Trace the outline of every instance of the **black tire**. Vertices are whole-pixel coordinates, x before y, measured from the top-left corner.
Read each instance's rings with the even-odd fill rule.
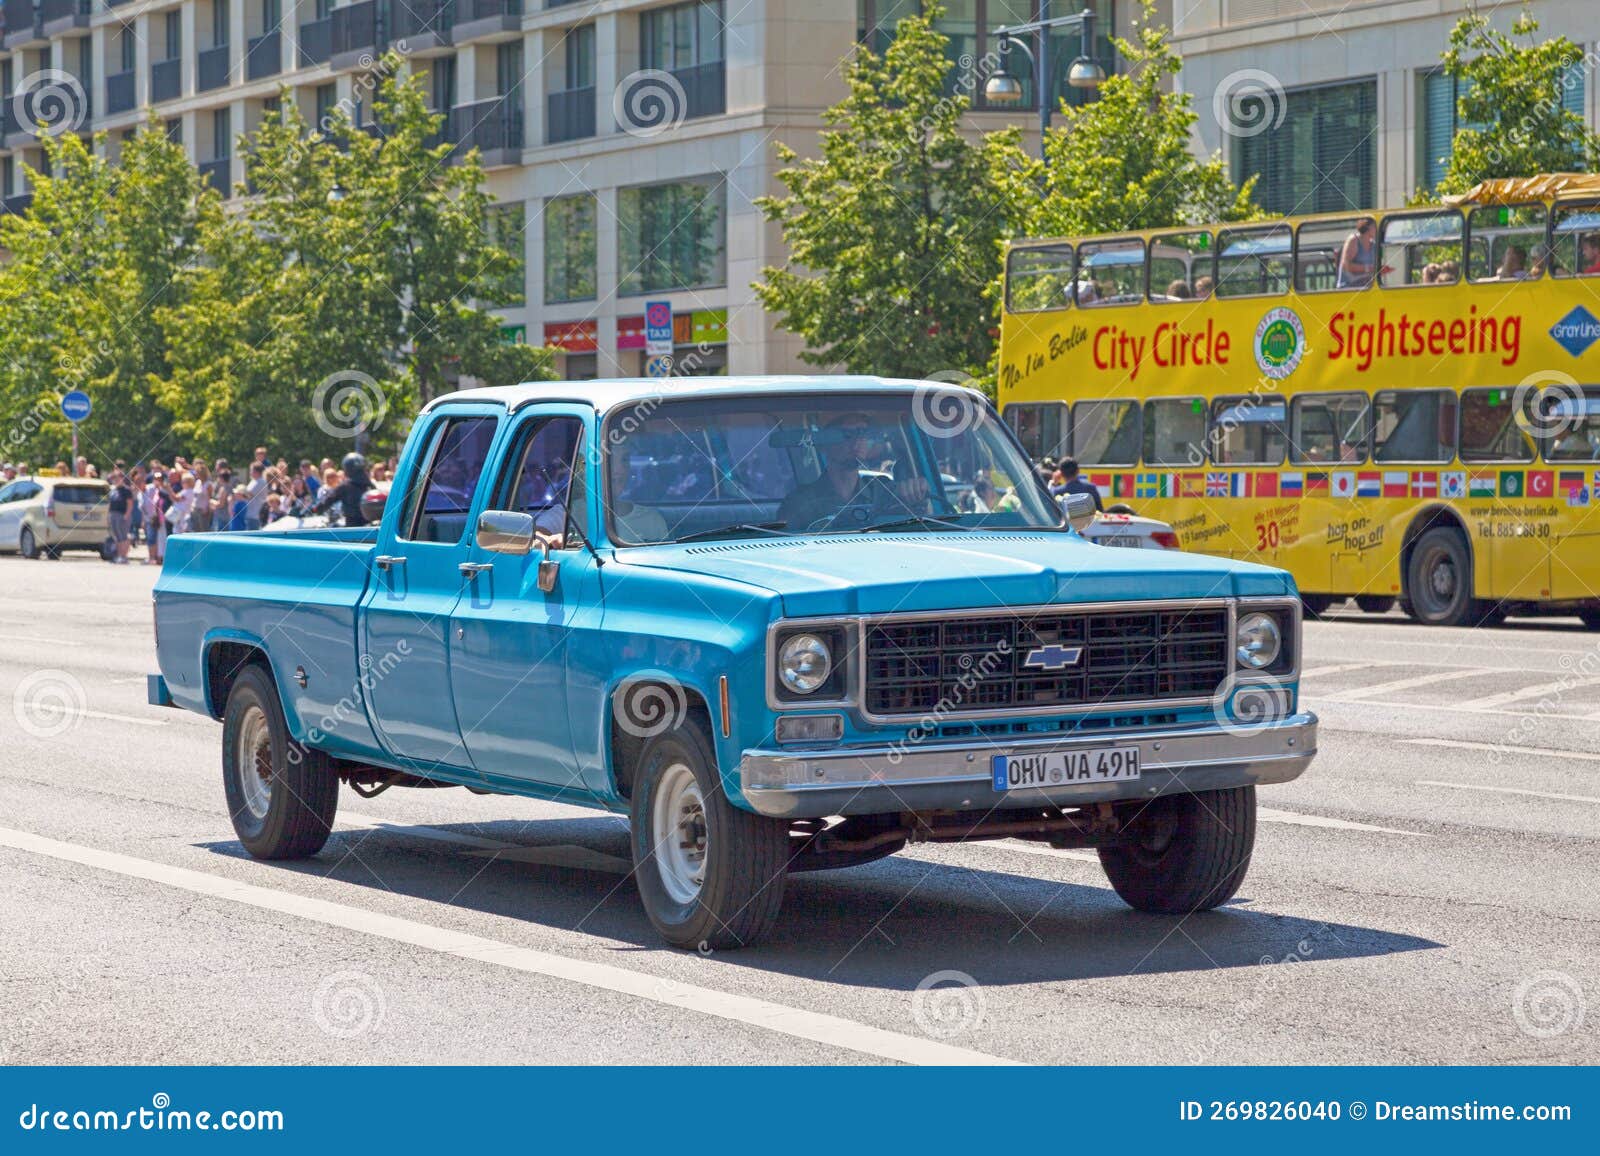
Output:
[[[270,860],[306,858],[319,852],[329,836],[337,809],[339,782],[329,755],[303,747],[291,739],[273,679],[264,665],[251,664],[240,673],[229,694],[225,710],[222,749],[225,793],[234,829],[248,852],[255,858]],[[248,785],[245,780],[252,767],[261,782]],[[255,753],[245,766],[251,748]]]
[[[1600,630],[1600,609],[1583,609],[1578,612],[1578,616],[1587,630]]]
[[[1460,532],[1452,528],[1436,527],[1422,534],[1412,549],[1406,575],[1406,595],[1412,617],[1423,624],[1447,626],[1472,625],[1480,619],[1482,610],[1473,597],[1472,564],[1466,541]]]
[[[1364,613],[1377,615],[1389,612],[1395,606],[1396,600],[1393,596],[1367,595],[1359,595],[1355,597],[1356,606]]]
[[[19,553],[23,558],[32,559],[38,558],[41,552],[31,528],[23,525],[19,534]]]
[[[1249,786],[1217,791],[1162,796],[1146,804],[1134,804],[1139,810],[1131,825],[1135,843],[1099,849],[1100,862],[1118,895],[1136,910],[1167,914],[1186,914],[1218,907],[1233,897],[1242,884],[1250,864],[1256,829],[1256,788]]]
[[[647,914],[658,932],[673,946],[706,951],[748,947],[760,939],[774,924],[782,903],[789,849],[788,824],[735,808],[723,791],[710,741],[692,720],[648,740],[639,754],[630,807],[636,882]],[[654,818],[659,798],[665,815],[672,813],[672,799],[687,800],[687,828],[700,832],[695,847],[680,843],[701,870],[698,886],[688,885],[673,867],[672,849],[656,837]],[[698,819],[692,807],[694,793],[699,799]],[[692,776],[692,786],[682,780],[685,768]]]
[[[1309,618],[1319,618],[1325,615],[1334,602],[1334,598],[1329,595],[1301,593],[1300,597],[1303,605],[1303,616]]]
[[[43,555],[47,560],[58,561],[61,559],[63,551],[61,547],[47,547],[43,547]]]

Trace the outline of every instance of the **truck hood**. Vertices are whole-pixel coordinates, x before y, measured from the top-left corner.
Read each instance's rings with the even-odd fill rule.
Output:
[[[617,550],[616,560],[626,565],[708,575],[768,590],[782,598],[784,616],[871,614],[1054,603],[1283,594],[1294,589],[1287,573],[1269,567],[1201,554],[1101,547],[1067,533],[940,533],[866,534],[640,547]]]

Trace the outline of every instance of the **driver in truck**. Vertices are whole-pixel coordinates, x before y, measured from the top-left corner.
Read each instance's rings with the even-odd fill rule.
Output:
[[[870,417],[863,413],[847,413],[829,421],[817,443],[826,461],[823,470],[812,482],[801,484],[784,499],[776,516],[790,531],[803,531],[831,523],[844,511],[853,508],[880,510],[902,504],[905,514],[928,513],[929,495],[926,479],[913,469],[897,470],[892,499],[882,476],[866,473],[874,445],[883,445],[884,439],[875,433]]]

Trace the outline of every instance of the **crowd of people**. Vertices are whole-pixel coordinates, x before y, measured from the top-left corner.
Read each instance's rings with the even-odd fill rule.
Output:
[[[103,479],[109,484],[108,508],[111,535],[116,545],[116,562],[126,564],[130,550],[142,540],[147,547],[146,564],[161,565],[168,536],[187,532],[253,530],[290,518],[328,515],[333,522],[354,526],[366,524],[361,501],[372,488],[383,486],[393,476],[394,459],[369,465],[360,453],[347,454],[338,466],[325,457],[318,464],[304,458],[292,469],[286,459],[270,460],[267,447],[256,447],[251,461],[240,470],[221,457],[211,463],[174,456],[169,464],[156,457],[130,465],[119,458],[104,471],[81,456],[70,468],[66,461],[56,462],[52,474]],[[0,483],[33,472],[27,463],[0,464]]]

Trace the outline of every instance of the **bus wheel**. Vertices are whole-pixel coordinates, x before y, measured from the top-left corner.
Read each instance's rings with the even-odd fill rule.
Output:
[[[1413,548],[1407,572],[1406,594],[1412,616],[1423,624],[1451,626],[1476,624],[1477,610],[1473,597],[1472,567],[1465,540],[1457,530],[1437,526],[1425,532]]]
[[[1301,598],[1304,616],[1308,618],[1320,618],[1328,611],[1334,600],[1332,596],[1326,595],[1301,593]]]
[[[1600,609],[1582,609],[1578,611],[1578,616],[1585,627],[1590,630],[1600,630]]]
[[[1395,597],[1372,595],[1360,595],[1355,598],[1358,608],[1363,612],[1369,614],[1385,614],[1394,607],[1396,601]]]

